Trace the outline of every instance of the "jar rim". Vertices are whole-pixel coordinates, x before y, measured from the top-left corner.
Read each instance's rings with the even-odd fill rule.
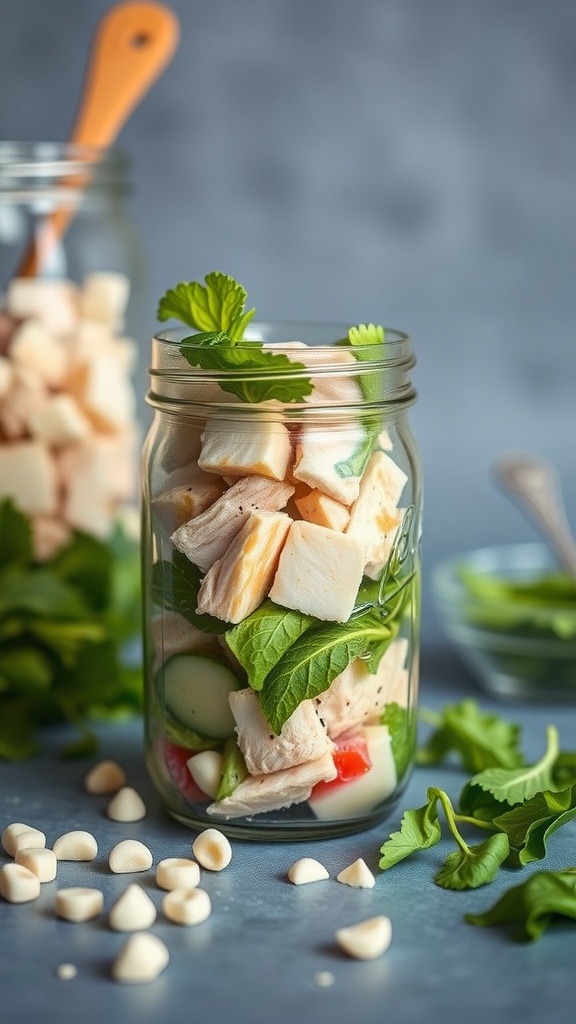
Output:
[[[409,348],[411,357],[410,337],[407,333],[395,328],[384,327],[384,339],[382,343],[361,345],[354,345],[347,340],[349,328],[354,325],[341,321],[301,320],[256,320],[249,324],[242,340],[234,343],[234,348],[249,349],[253,342],[263,342],[267,349],[284,349],[311,335],[315,338],[325,336],[328,340],[306,343],[310,348],[333,351],[338,350],[349,353],[371,353],[375,359],[381,358],[385,350],[389,355],[395,350]],[[172,327],[155,331],[152,341],[164,343],[169,347],[180,347],[185,340],[189,349],[204,347],[194,345],[193,341],[194,335],[203,333],[191,327]]]

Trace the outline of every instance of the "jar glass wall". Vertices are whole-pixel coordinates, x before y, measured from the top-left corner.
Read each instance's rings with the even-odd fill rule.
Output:
[[[418,457],[406,411],[415,398],[409,375],[414,362],[408,337],[388,330],[383,344],[355,347],[343,342],[348,328],[335,324],[251,324],[244,344],[257,340],[291,360],[280,372],[208,371],[194,366],[194,337],[183,331],[167,331],[154,338],[149,401],[156,411],[143,456],[143,561],[146,757],[151,776],[170,814],[191,827],[217,826],[232,836],[293,839],[338,835],[369,827],[390,813],[407,781],[413,763],[418,675],[421,488]],[[306,383],[304,401],[288,399],[295,381]]]

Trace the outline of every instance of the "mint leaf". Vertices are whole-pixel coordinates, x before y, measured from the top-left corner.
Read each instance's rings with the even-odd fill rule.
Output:
[[[496,714],[482,712],[474,700],[466,700],[459,703],[446,706],[440,715],[432,715],[437,726],[425,745],[417,752],[417,764],[428,765],[441,763],[450,752],[457,754],[464,768],[472,772],[478,772],[485,768],[496,766],[512,768],[523,764],[523,757],[519,749],[520,727],[516,724],[509,723]]]
[[[443,865],[436,874],[434,878],[436,884],[445,889],[460,890],[477,888],[492,881],[497,875],[499,870],[509,853],[509,844],[507,836],[500,832],[490,836],[481,844],[459,849],[448,855]]]
[[[416,722],[414,713],[394,702],[386,705],[381,716],[381,724],[386,725],[390,734],[392,755],[394,760],[398,781],[403,779],[411,763],[415,737],[415,726]]]
[[[386,870],[412,854],[430,848],[441,840],[441,827],[438,818],[437,801],[434,796],[421,808],[405,811],[401,823],[400,830],[390,834],[389,838],[380,849],[381,857],[379,865],[382,870]]]
[[[317,621],[311,616],[292,610],[288,610],[267,599],[260,605],[258,609],[225,634],[226,643],[247,673],[249,685],[255,690],[261,690],[267,675],[289,648]]]
[[[221,620],[207,614],[200,614],[196,612],[198,593],[202,578],[201,570],[181,553],[174,550],[172,561],[161,561],[154,563],[152,570],[151,587],[153,601],[159,606],[178,613],[200,630],[216,634],[224,633],[231,626]]]
[[[511,925],[513,929],[512,936],[519,941],[534,941],[540,938],[546,929],[559,917],[576,920],[576,868],[571,868],[563,871],[553,872],[546,871],[536,872],[522,884],[511,888],[488,910],[479,914],[466,914],[465,919],[468,923],[482,927],[501,925]]]
[[[255,403],[276,400],[286,403],[299,402],[312,393],[313,385],[309,378],[299,376],[297,371],[306,369],[304,364],[289,359],[286,355],[266,350],[260,342],[254,341],[236,345],[224,334],[213,334],[208,336],[194,335],[181,342],[180,353],[191,365],[232,375],[219,381],[221,388],[245,402]]]
[[[16,564],[25,564],[32,560],[33,551],[32,546],[32,532],[30,524],[25,515],[19,511],[11,499],[2,499],[0,503],[0,567]]]
[[[247,295],[246,290],[230,276],[216,271],[205,276],[205,286],[197,282],[183,282],[167,292],[160,300],[156,317],[162,322],[174,318],[203,332],[224,331],[233,342],[242,338],[244,331],[255,311],[253,309],[245,313],[244,308]]]
[[[544,792],[538,793],[521,805],[508,810],[493,818],[493,825],[507,834],[512,850],[512,861],[515,866],[520,866],[545,857],[547,850],[547,841],[556,830],[576,818],[576,787],[572,787],[560,792]]]
[[[287,650],[267,676],[260,694],[260,704],[265,717],[275,733],[279,734],[284,724],[296,708],[303,700],[315,697],[326,690],[332,682],[350,663],[354,658],[362,656],[370,650],[371,645],[389,643],[397,631],[397,625],[389,623],[373,612],[350,619],[347,623],[323,625],[307,630],[299,641]]]
[[[532,765],[509,769],[501,768],[488,768],[473,777],[468,784],[469,788],[476,787],[488,792],[498,801],[511,805],[522,803],[541,791],[553,788],[552,769],[558,754],[558,733],[554,726],[549,726],[547,730],[547,748],[543,757]]]

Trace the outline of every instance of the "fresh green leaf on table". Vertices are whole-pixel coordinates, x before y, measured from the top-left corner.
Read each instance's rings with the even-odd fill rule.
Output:
[[[441,838],[441,826],[438,819],[437,802],[435,797],[419,808],[405,811],[401,823],[400,830],[391,834],[380,850],[381,856],[379,865],[382,870],[386,870],[416,852],[428,849],[438,843]]]
[[[522,866],[533,861],[543,859],[547,851],[547,841],[555,831],[576,818],[576,785],[563,791],[551,791],[539,792],[522,804],[505,811],[493,818],[493,825],[507,834],[512,852],[508,862],[513,866]]]
[[[477,888],[494,880],[509,853],[509,844],[507,836],[502,832],[496,832],[480,844],[458,849],[449,855],[434,877],[436,884],[443,888],[453,890],[460,890]]]
[[[466,771],[476,772],[492,767],[514,768],[523,764],[523,756],[519,748],[520,726],[508,722],[496,714],[483,712],[474,700],[469,699],[456,704],[447,705],[440,714],[433,712],[424,712],[422,717],[433,723],[434,729],[427,741],[418,751],[416,760],[419,765],[433,765],[442,763],[450,753],[456,753]]]
[[[482,927],[505,925],[513,926],[512,936],[519,941],[534,941],[539,939],[545,931],[555,920],[565,918],[576,921],[576,868],[570,868],[563,871],[552,872],[542,871],[532,874],[525,882],[506,891],[502,897],[489,909],[482,913],[469,913],[464,916],[468,923]]]
[[[547,730],[547,747],[543,756],[532,765],[526,765],[516,768],[501,768],[497,767],[487,768],[473,776],[467,785],[460,801],[462,807],[467,808],[474,790],[480,789],[488,793],[497,801],[512,806],[528,800],[537,793],[553,788],[553,767],[558,755],[558,734],[555,727],[549,726]]]

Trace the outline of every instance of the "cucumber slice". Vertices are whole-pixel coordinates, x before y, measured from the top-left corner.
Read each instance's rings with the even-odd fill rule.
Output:
[[[165,707],[176,721],[204,737],[224,739],[233,734],[234,722],[228,699],[229,693],[243,686],[227,665],[213,658],[195,654],[174,655],[165,665],[163,671]]]

